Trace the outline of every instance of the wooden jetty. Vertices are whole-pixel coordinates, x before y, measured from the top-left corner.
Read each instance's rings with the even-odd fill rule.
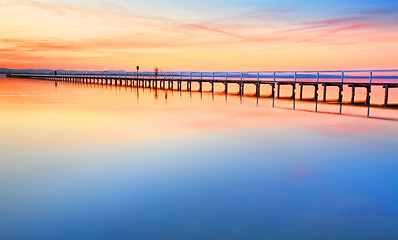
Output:
[[[262,86],[267,85],[271,86],[271,93],[266,97],[277,98],[287,98],[281,95],[281,86],[291,86],[291,95],[287,97],[296,101],[296,89],[300,86],[299,96],[299,100],[303,100],[303,88],[312,87],[314,91],[313,98],[305,100],[308,101],[320,101],[327,102],[327,89],[333,88],[338,89],[338,99],[331,101],[343,104],[343,89],[345,86],[351,88],[351,101],[344,104],[348,104],[370,106],[371,92],[373,87],[383,87],[385,91],[384,102],[380,107],[394,107],[389,104],[389,89],[394,88],[398,88],[398,70],[361,70],[359,71],[304,71],[296,72],[288,71],[266,72],[137,72],[133,72],[121,74],[109,73],[94,74],[59,73],[55,72],[44,74],[17,73],[9,74],[6,77],[23,78],[68,82],[76,82],[90,84],[96,84],[144,88],[164,89],[182,91],[195,91],[202,92],[204,83],[210,84],[212,94],[215,90],[215,84],[220,84],[224,86],[225,98],[228,94],[228,86],[231,84],[237,84],[240,88],[238,94],[242,97],[244,93],[245,86],[250,85],[255,85],[255,97],[260,98],[260,91]],[[362,88],[366,89],[366,101],[357,102],[355,96],[357,88]],[[318,92],[321,86],[323,89],[323,99],[319,99]],[[192,89],[192,83],[198,83],[198,89]],[[187,87],[183,90],[183,84]]]

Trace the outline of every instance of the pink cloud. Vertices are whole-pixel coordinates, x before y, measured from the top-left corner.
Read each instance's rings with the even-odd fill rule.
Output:
[[[353,24],[355,25],[346,26],[348,27],[337,28],[329,32],[330,33],[335,33],[339,32],[352,30],[357,29],[364,28],[372,25],[374,24]]]

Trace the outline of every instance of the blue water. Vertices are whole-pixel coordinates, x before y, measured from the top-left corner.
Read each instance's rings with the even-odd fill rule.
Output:
[[[154,92],[142,91],[138,100],[135,90],[88,88],[83,85],[59,85],[56,90],[51,83],[41,81],[0,79],[0,111],[2,115],[0,131],[0,239],[398,239],[398,122],[276,109],[265,106],[256,107],[251,103],[239,105],[233,99],[227,103],[222,100],[209,101],[207,96],[200,97],[174,93],[165,98],[162,92],[154,99]]]

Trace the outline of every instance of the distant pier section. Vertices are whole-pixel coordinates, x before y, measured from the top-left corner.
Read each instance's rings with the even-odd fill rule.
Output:
[[[333,101],[343,104],[343,88],[347,87],[351,89],[351,101],[344,103],[347,104],[370,106],[370,101],[372,88],[377,86],[384,88],[384,104],[378,106],[387,108],[396,107],[389,104],[389,89],[394,88],[398,88],[398,70],[361,70],[357,71],[286,71],[264,72],[137,72],[131,72],[122,74],[104,73],[100,74],[52,73],[45,74],[29,73],[16,73],[8,74],[7,77],[24,78],[65,82],[75,82],[89,84],[96,84],[120,86],[143,88],[166,89],[176,91],[193,91],[202,92],[204,83],[210,84],[212,94],[215,90],[215,83],[223,86],[225,97],[229,94],[228,89],[228,85],[235,84],[239,86],[239,91],[238,93],[241,97],[245,95],[245,86],[250,85],[255,85],[255,90],[254,97],[286,98],[303,100],[303,89],[309,87],[313,89],[313,98],[304,100],[319,102],[317,101],[328,102],[328,97],[327,90],[333,88],[338,91],[338,99]],[[366,89],[366,100],[359,102],[356,99],[356,89]],[[291,86],[291,95],[282,97],[280,88],[285,85]],[[260,89],[266,85],[270,85],[270,93],[265,96],[260,96]],[[321,100],[318,93],[321,88],[324,91]],[[192,90],[192,83],[197,83],[198,88]]]

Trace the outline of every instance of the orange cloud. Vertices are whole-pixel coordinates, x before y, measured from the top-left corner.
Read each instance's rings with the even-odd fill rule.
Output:
[[[43,68],[66,68],[83,69],[87,67],[97,70],[113,68],[124,68],[128,69],[132,66],[141,65],[143,69],[153,70],[154,64],[167,70],[246,70],[291,69],[378,68],[385,68],[393,66],[394,52],[398,51],[398,32],[389,18],[380,18],[390,12],[375,12],[371,14],[360,12],[348,16],[302,21],[293,18],[294,9],[265,9],[254,11],[229,11],[227,16],[222,16],[212,21],[203,19],[157,16],[157,12],[144,14],[113,4],[92,7],[54,2],[22,1],[9,1],[0,4],[0,34],[0,51],[2,55],[0,67],[22,67],[34,65]],[[272,18],[281,18],[285,21],[277,21]]]

